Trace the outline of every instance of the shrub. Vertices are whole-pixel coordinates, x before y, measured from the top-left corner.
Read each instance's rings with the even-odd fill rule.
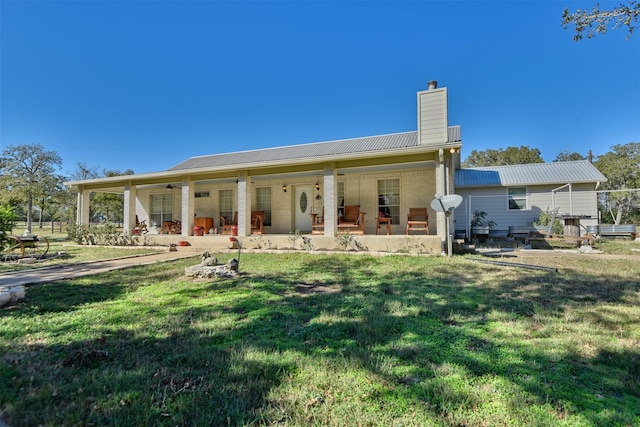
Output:
[[[69,239],[80,245],[96,245],[119,246],[125,246],[133,244],[133,238],[119,233],[113,224],[108,223],[106,224],[97,226],[95,225],[81,225],[71,224],[67,226],[67,232]]]
[[[553,220],[553,224],[550,231],[554,234],[564,234],[564,228],[563,224],[561,220],[555,217],[554,213],[547,210],[545,211],[541,211],[537,219],[533,221],[532,225],[537,226],[548,226]]]
[[[0,206],[0,252],[2,252],[7,245],[7,237],[11,232],[15,224],[17,217],[14,212],[13,208],[9,207]]]

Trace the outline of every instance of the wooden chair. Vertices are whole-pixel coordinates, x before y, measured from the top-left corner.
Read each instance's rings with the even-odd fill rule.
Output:
[[[317,213],[310,213],[310,215],[312,219],[312,229],[311,233],[314,234],[324,234],[324,207],[323,207],[321,216]]]
[[[263,234],[263,227],[265,214],[264,211],[251,211],[251,234]]]
[[[428,213],[427,208],[410,208],[408,216],[406,230],[406,234],[409,235],[411,231],[424,231],[429,235],[428,220]]]
[[[135,235],[146,234],[148,231],[146,223],[146,220],[143,220],[141,223],[138,218],[138,215],[135,216],[135,221],[136,223],[134,228],[133,229],[133,234]]]
[[[181,234],[181,222],[176,220],[176,221],[171,220],[169,221],[164,221],[163,224],[160,235],[161,234]]]
[[[234,214],[233,220],[230,220],[228,217],[222,216],[220,218],[222,222],[222,234],[232,234],[231,227],[233,226],[237,226],[238,221],[238,217],[237,210]]]
[[[345,205],[344,208],[344,213],[342,217],[339,217],[338,224],[338,232],[347,232],[351,234],[364,234],[365,230],[364,217],[366,213],[360,211],[360,205]]]

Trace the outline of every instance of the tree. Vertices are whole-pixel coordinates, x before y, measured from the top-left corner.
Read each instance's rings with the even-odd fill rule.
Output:
[[[543,163],[540,150],[536,148],[532,149],[527,146],[522,146],[518,147],[508,147],[505,149],[488,149],[484,151],[479,151],[473,150],[463,163],[463,167],[477,167],[490,166],[509,165],[535,163]]]
[[[122,194],[108,193],[96,193],[91,200],[92,210],[93,215],[104,219],[110,222],[121,222],[123,219],[123,206],[124,200]],[[103,177],[112,177],[126,175],[133,175],[134,171],[130,169],[124,171],[124,172],[117,170],[105,170],[103,172]]]
[[[123,222],[123,195],[118,193],[92,192],[89,197],[90,205],[90,219],[94,221],[105,220],[111,222]],[[97,167],[89,166],[84,162],[80,162],[76,164],[76,170],[71,173],[71,179],[75,181],[79,181],[105,177],[112,177],[126,175],[132,175],[136,172],[130,169],[124,171],[103,169],[101,173]],[[76,196],[76,191],[69,189],[68,201],[72,201]],[[75,212],[75,206],[69,205],[68,213]]]
[[[14,224],[16,220],[16,216],[12,208],[3,206],[0,205],[0,253],[4,250],[8,243],[8,236],[11,232],[13,228]]]
[[[41,144],[7,146],[3,151],[0,160],[0,171],[2,175],[2,184],[5,190],[15,202],[27,203],[27,226],[25,234],[32,234],[32,214],[34,201],[42,197],[48,197],[52,192],[52,178],[55,171],[61,167],[62,160],[58,153],[53,151],[46,151]]]
[[[570,24],[575,24],[575,34],[573,37],[574,41],[578,41],[582,39],[585,32],[588,39],[592,38],[598,34],[606,34],[608,27],[612,25],[613,30],[626,26],[628,29],[627,40],[635,29],[635,25],[638,21],[640,17],[640,5],[637,0],[628,0],[627,4],[623,3],[611,10],[599,10],[599,4],[595,5],[591,11],[577,9],[575,13],[570,13],[568,8],[565,9],[562,16],[562,25],[566,30]]]
[[[640,188],[640,142],[611,146],[611,151],[599,156],[598,160],[593,164],[607,177],[608,181],[602,184],[601,190],[630,190]],[[601,201],[606,211],[611,214],[615,223],[619,224],[631,214],[637,207],[640,200],[640,196],[637,191],[616,191],[603,193]]]
[[[554,160],[554,162],[569,161],[585,160],[588,158],[576,152],[562,151],[564,152],[559,153]]]

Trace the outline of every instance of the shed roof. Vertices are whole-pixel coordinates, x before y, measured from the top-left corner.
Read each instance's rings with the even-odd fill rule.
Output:
[[[455,184],[456,188],[526,185],[561,184],[572,183],[591,183],[607,181],[606,177],[591,163],[587,160],[513,165],[458,169],[455,173]]]
[[[305,159],[321,158],[351,154],[380,152],[390,150],[420,146],[417,135],[417,131],[330,141],[236,152],[192,157],[168,169],[170,171],[201,168],[227,167],[235,165],[241,165],[300,160]],[[448,142],[460,142],[460,126],[448,127]]]

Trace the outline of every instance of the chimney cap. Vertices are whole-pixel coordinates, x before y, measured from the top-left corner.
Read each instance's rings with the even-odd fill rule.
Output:
[[[431,80],[433,81],[429,81],[427,85],[428,90],[435,89],[437,88],[437,81],[435,80]]]

